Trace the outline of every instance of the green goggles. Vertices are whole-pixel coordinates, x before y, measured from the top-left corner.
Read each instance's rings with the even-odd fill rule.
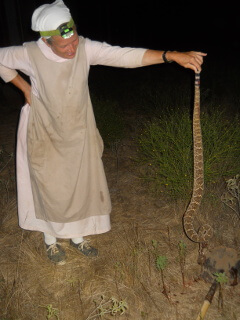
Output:
[[[67,24],[61,25],[58,29],[49,31],[40,31],[40,35],[44,37],[53,36],[57,35],[63,37],[61,38],[67,39],[73,36],[74,32],[73,30],[74,22],[72,18],[71,19]]]

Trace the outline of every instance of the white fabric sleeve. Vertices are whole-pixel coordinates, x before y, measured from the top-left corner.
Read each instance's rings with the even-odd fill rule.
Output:
[[[102,43],[97,41],[93,41],[87,38],[85,40],[85,48],[88,61],[89,65],[103,65],[115,67],[131,68],[142,67],[142,60],[144,53],[148,49],[113,46],[110,45],[105,42]]]
[[[0,48],[0,77],[6,82],[8,82],[15,78],[18,74],[16,70],[19,70],[29,76],[31,75],[31,68],[29,59],[27,54],[27,50],[22,46],[11,46],[13,47]]]
[[[11,69],[5,67],[0,64],[0,76],[3,80],[3,81],[7,83],[8,82],[9,82],[15,78],[18,74],[19,73],[15,70]]]

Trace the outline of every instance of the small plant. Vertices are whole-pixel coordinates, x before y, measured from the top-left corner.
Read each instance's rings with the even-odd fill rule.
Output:
[[[169,297],[167,286],[166,288],[166,286],[164,278],[164,271],[167,265],[167,257],[165,256],[157,256],[156,261],[156,267],[160,272],[161,273],[161,277],[163,288],[163,292],[162,292],[167,298],[171,303],[170,295]]]
[[[167,265],[167,257],[165,256],[158,256],[156,260],[156,266],[158,270],[163,271]]]
[[[227,283],[228,279],[228,278],[224,272],[222,273],[216,273],[218,272],[214,273],[214,274],[216,277],[216,281],[221,285]]]
[[[184,288],[185,286],[185,271],[186,255],[186,244],[182,241],[181,240],[178,244],[178,248],[179,260],[180,266],[182,277],[182,281]]]
[[[59,311],[58,309],[53,307],[52,304],[49,304],[44,306],[39,306],[46,309],[48,313],[46,317],[47,320],[56,318],[54,319],[58,320],[60,319],[59,316]]]
[[[221,200],[221,201],[235,212],[239,220],[240,218],[240,176],[238,173],[235,177],[226,181],[227,185],[227,192],[222,195]]]
[[[216,276],[216,280],[219,285],[219,290],[218,303],[218,307],[219,309],[223,309],[223,286],[226,282],[227,284],[228,278],[224,272],[223,273],[219,272],[221,273],[216,272],[217,273],[214,273],[215,278]]]
[[[106,314],[109,314],[113,316],[119,315],[123,315],[126,311],[128,308],[127,302],[125,300],[121,300],[119,301],[115,298],[113,297],[107,300],[105,300],[104,296],[101,296],[101,301],[99,302],[98,303],[95,299],[94,302],[96,305],[96,309],[90,314],[86,320],[94,319],[97,316],[103,319]]]

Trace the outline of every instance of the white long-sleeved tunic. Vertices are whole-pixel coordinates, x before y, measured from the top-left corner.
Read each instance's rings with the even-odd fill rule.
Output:
[[[27,129],[30,107],[27,103],[22,109],[20,119],[18,132],[17,155],[17,175],[18,197],[18,205],[19,223],[22,228],[29,230],[41,231],[52,235],[59,238],[70,238],[102,233],[110,230],[110,224],[109,211],[102,215],[97,214],[87,218],[71,222],[56,222],[37,219],[34,205],[27,153]],[[85,50],[87,61],[88,70],[91,65],[104,65],[118,67],[134,68],[142,66],[142,58],[145,52],[145,49],[126,48],[114,47],[107,44],[85,39]],[[19,70],[29,76],[31,81],[33,94],[38,98],[39,91],[33,66],[32,66],[25,46],[17,46],[0,49],[0,76],[7,82],[12,80],[17,74],[16,70]],[[54,54],[52,50],[40,39],[36,42],[44,56],[49,60],[60,63],[67,60]]]

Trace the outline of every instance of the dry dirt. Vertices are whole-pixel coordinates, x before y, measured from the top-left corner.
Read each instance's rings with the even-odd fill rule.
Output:
[[[41,233],[21,230],[18,225],[14,183],[10,181],[14,176],[14,161],[12,160],[0,174],[1,189],[0,216],[0,320],[42,320],[46,319],[57,320],[121,319],[136,320],[196,320],[210,285],[199,278],[202,267],[197,263],[198,253],[198,245],[188,240],[183,231],[181,220],[187,203],[171,203],[165,200],[164,195],[160,198],[155,197],[148,192],[148,187],[138,178],[138,170],[132,160],[135,150],[134,140],[130,137],[118,148],[118,155],[111,150],[105,150],[103,158],[112,199],[113,208],[111,217],[112,230],[105,234],[89,237],[100,253],[96,259],[90,259],[80,255],[71,248],[67,240],[59,240],[67,252],[67,263],[63,266],[52,265],[46,257]],[[225,246],[240,251],[239,223],[235,218],[233,212],[221,203],[218,188],[207,193],[202,204],[200,221],[209,220],[215,231],[208,248],[212,250],[218,246]],[[205,317],[206,320],[240,320],[240,285],[223,287],[223,308],[218,308],[218,290]],[[0,128],[0,148],[4,145],[9,154],[15,150],[15,135],[19,112],[1,115]],[[179,260],[178,244],[181,240],[186,244],[186,259],[184,272],[185,286],[183,284]],[[161,274],[156,267],[156,256],[166,256],[168,261],[163,273],[166,290],[164,295]]]

